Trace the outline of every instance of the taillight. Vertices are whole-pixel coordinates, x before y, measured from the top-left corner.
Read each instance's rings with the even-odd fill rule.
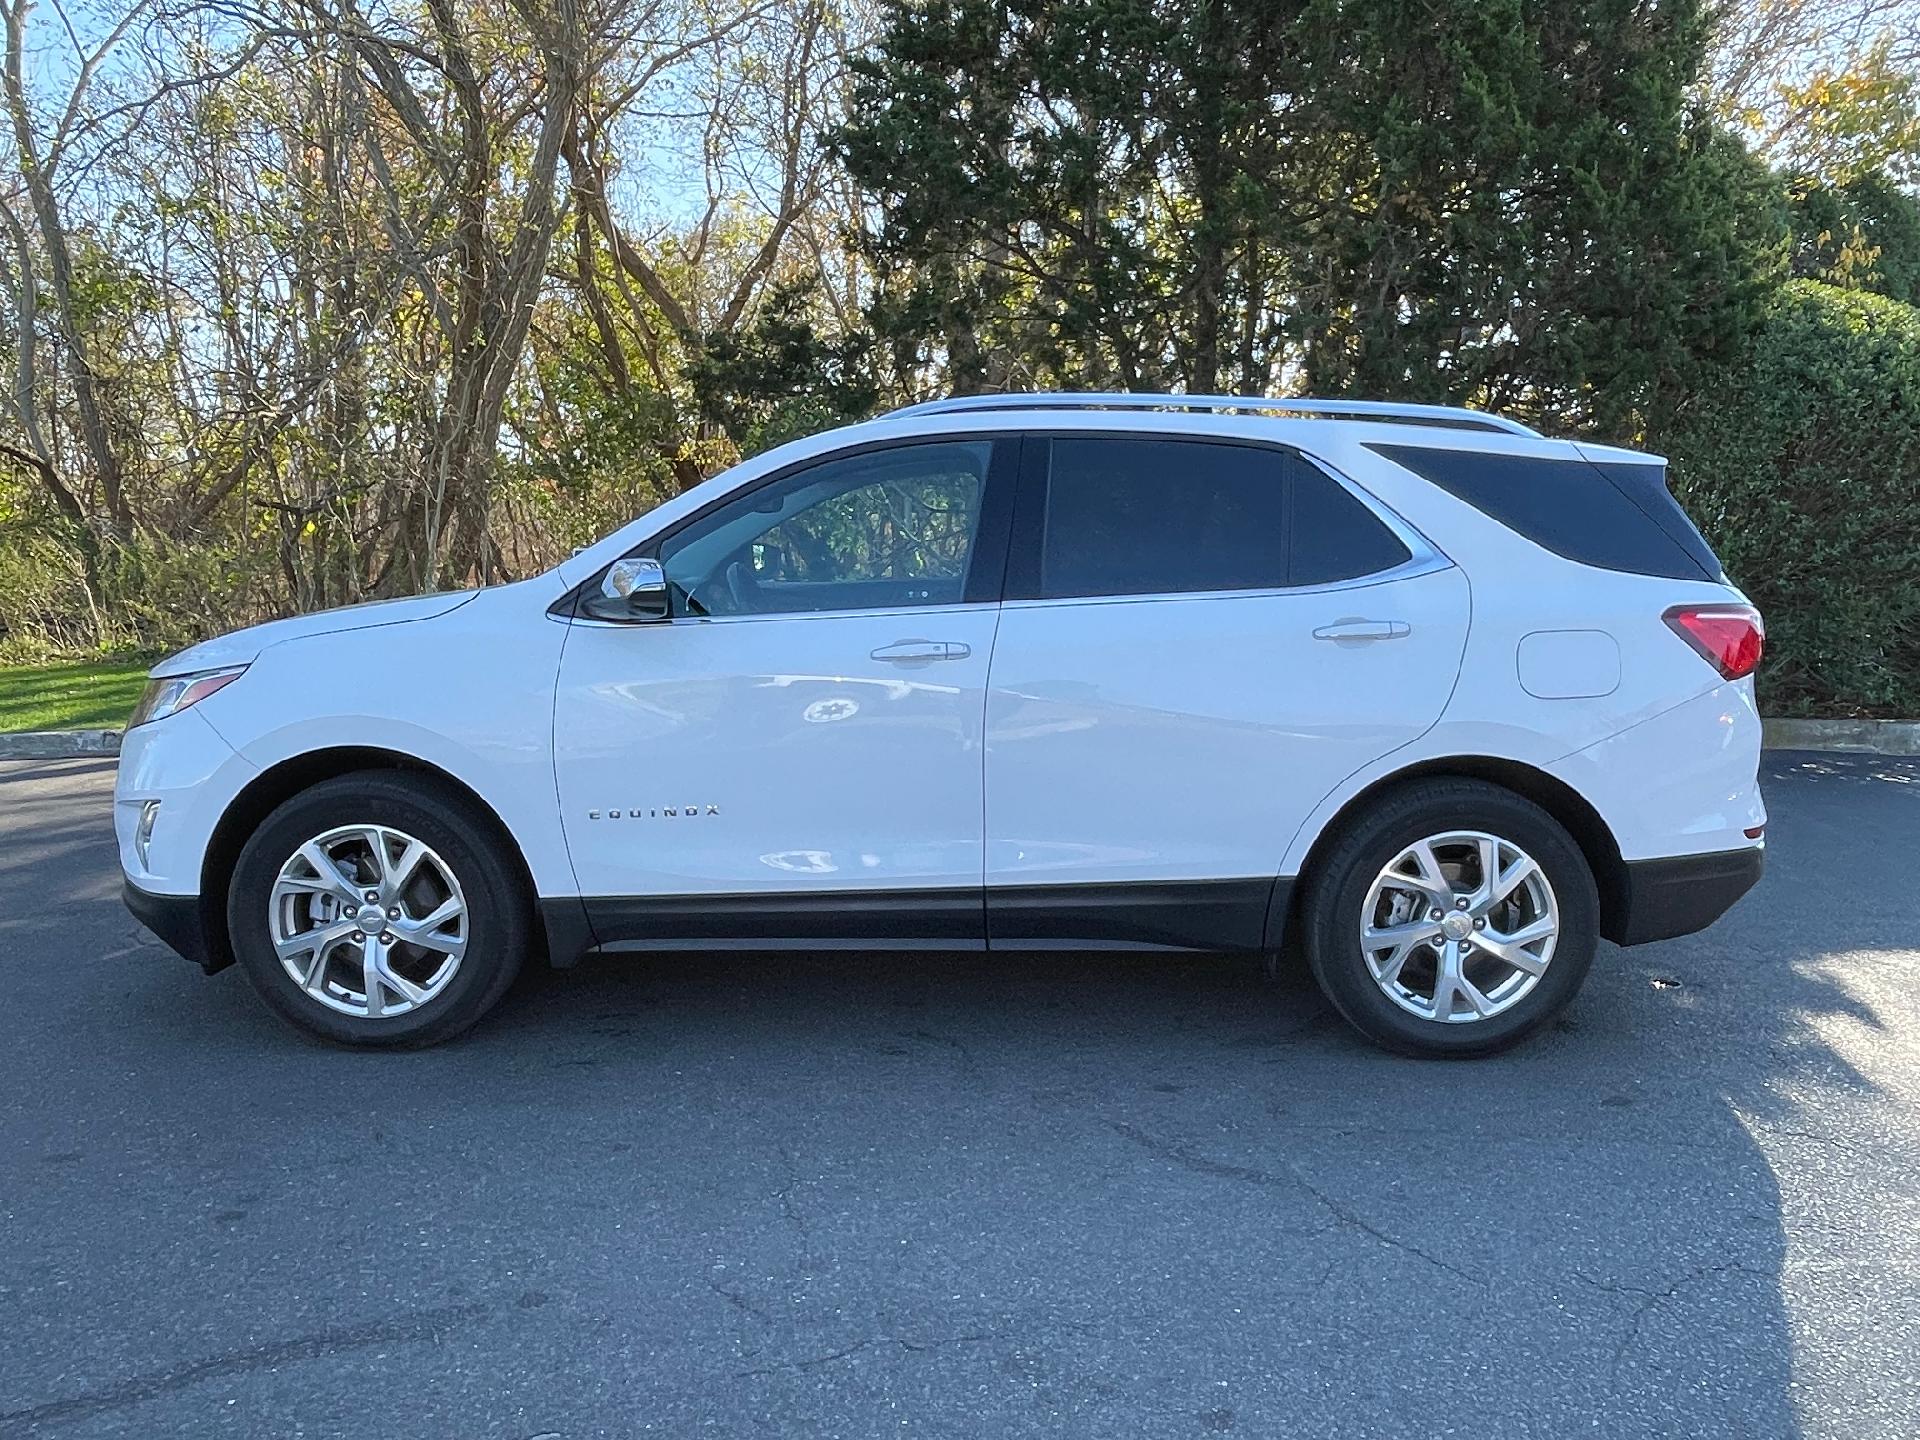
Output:
[[[1663,620],[1726,679],[1735,680],[1751,674],[1760,662],[1764,643],[1764,626],[1759,612],[1749,606],[1733,604],[1677,606],[1667,609]]]

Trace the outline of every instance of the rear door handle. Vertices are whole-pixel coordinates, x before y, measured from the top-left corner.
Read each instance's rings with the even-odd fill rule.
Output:
[[[1410,634],[1410,624],[1400,621],[1377,621],[1357,619],[1347,619],[1315,629],[1312,633],[1316,639],[1339,641],[1367,641],[1400,638]]]
[[[936,660],[967,658],[971,653],[970,645],[959,642],[947,642],[918,639],[906,639],[870,651],[871,659],[900,663],[928,663]]]

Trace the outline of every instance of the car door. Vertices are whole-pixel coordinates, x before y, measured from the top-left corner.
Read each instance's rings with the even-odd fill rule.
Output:
[[[987,707],[987,870],[989,933],[992,943],[1246,949],[1260,946],[1280,861],[1300,823],[1341,778],[1420,735],[1438,719],[1458,673],[1469,616],[1466,579],[1410,529],[1342,479],[1281,447],[1169,436],[1065,434],[1030,438]]]
[[[1017,442],[970,436],[941,441],[859,447],[776,475],[641,547],[663,570],[670,607],[666,618],[628,624],[577,615],[571,622],[559,669],[553,730],[558,799],[573,864],[596,938],[617,947],[695,942],[982,943],[984,689],[998,614]]]

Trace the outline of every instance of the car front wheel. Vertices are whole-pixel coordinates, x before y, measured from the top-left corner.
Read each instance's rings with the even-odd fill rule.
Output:
[[[1597,939],[1599,908],[1593,875],[1580,848],[1562,826],[1536,804],[1500,787],[1474,780],[1435,778],[1392,792],[1342,832],[1310,878],[1303,913],[1309,962],[1326,995],[1348,1020],[1377,1043],[1406,1053],[1441,1056],[1481,1055],[1504,1049],[1546,1022],[1572,999],[1590,966]]]
[[[288,1020],[329,1039],[356,1045],[428,1045],[470,1028],[500,998],[514,977],[531,935],[525,886],[470,801],[430,778],[403,771],[369,771],[328,780],[286,801],[265,820],[238,857],[229,893],[228,922],[234,953],[263,997]]]

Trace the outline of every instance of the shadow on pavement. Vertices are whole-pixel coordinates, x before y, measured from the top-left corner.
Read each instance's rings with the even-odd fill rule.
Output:
[[[1300,974],[1271,983],[1234,961],[1060,957],[621,957],[530,979],[467,1041],[425,1054],[355,1055],[313,1045],[269,1019],[234,972],[207,982],[161,953],[75,967],[59,997],[5,1012],[3,1040],[76,1118],[9,1108],[6,1166],[33,1178],[11,1218],[1,1294],[48,1293],[48,1343],[0,1385],[0,1427],[76,1391],[75,1373],[143,1380],[140,1400],[85,1412],[150,1425],[204,1382],[153,1385],[220,1354],[233,1327],[298,1343],[317,1328],[469,1306],[448,1322],[480,1379],[403,1388],[420,1346],[382,1340],[357,1351],[354,1381],[257,1379],[227,1423],[302,1412],[349,1426],[474,1428],[510,1393],[529,1431],[636,1427],[803,1433],[1073,1434],[1843,1434],[1844,1395],[1796,1411],[1796,1335],[1783,1290],[1789,1223],[1765,1140],[1776,1131],[1824,1139],[1829,1115],[1873,1100],[1852,1040],[1885,1024],[1885,1005],[1844,957],[1911,943],[1919,916],[1905,872],[1920,825],[1910,783],[1824,757],[1772,765],[1773,869],[1764,886],[1706,935],[1632,951],[1604,948],[1584,996],[1546,1035],[1504,1058],[1448,1065],[1386,1057],[1353,1038]],[[39,859],[0,851],[0,887],[119,935],[132,923],[105,915],[99,814],[67,837],[51,804]],[[1804,895],[1838,887],[1863,897],[1808,920]],[[143,1205],[100,1205],[97,1188],[143,1180]]]

